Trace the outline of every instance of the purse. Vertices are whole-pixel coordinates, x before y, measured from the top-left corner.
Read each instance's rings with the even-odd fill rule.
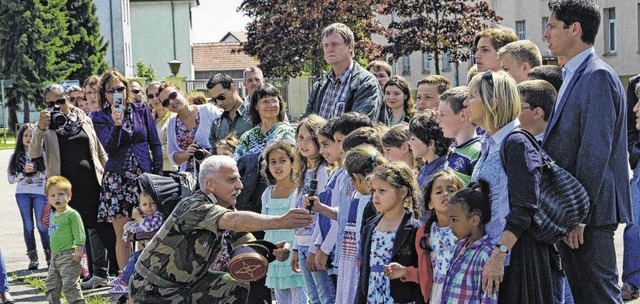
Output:
[[[508,137],[516,133],[524,135],[534,146],[541,155],[543,163],[540,180],[539,189],[538,208],[534,215],[529,229],[534,240],[548,244],[556,243],[579,225],[588,215],[590,205],[588,194],[580,182],[572,175],[564,169],[556,164],[542,148],[532,134],[525,130],[518,128],[507,135],[503,141],[500,149],[502,164],[506,172],[505,149],[504,145]]]

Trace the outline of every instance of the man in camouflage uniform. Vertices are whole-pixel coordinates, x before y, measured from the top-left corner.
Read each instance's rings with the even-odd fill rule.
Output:
[[[246,303],[249,284],[236,281],[226,272],[209,273],[207,268],[213,263],[221,248],[223,234],[227,230],[236,231],[229,234],[228,240],[233,247],[254,239],[252,234],[243,232],[267,229],[290,229],[309,225],[312,221],[311,215],[305,209],[293,209],[284,216],[268,216],[246,211],[234,211],[236,198],[243,186],[234,160],[226,156],[211,156],[201,163],[199,176],[200,190],[180,202],[162,227],[141,254],[135,266],[135,271],[130,281],[130,297],[137,303]],[[282,248],[275,251],[276,257],[280,260],[285,260],[288,256],[288,249]]]

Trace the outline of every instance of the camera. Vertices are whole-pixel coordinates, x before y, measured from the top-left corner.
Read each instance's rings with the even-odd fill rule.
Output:
[[[195,149],[194,155],[193,153],[195,159],[199,161],[203,160],[206,156],[206,151],[204,149],[200,148],[199,147],[196,151]]]
[[[61,112],[61,109],[59,105],[55,105],[51,111],[50,113],[51,119],[49,126],[50,130],[56,130],[64,126],[67,122],[68,121],[66,116]]]

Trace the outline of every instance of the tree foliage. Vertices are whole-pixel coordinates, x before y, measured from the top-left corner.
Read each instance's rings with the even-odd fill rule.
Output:
[[[108,70],[108,65],[105,59],[107,48],[107,44],[100,32],[100,28],[98,19],[96,15],[96,6],[93,0],[66,0],[66,11],[69,17],[68,29],[69,33],[78,34],[78,39],[72,43],[73,47],[66,55],[66,60],[70,63],[75,65],[76,69],[69,75],[69,79],[76,79],[82,81],[90,75],[101,74]]]
[[[442,54],[449,54],[450,61],[455,62],[465,61],[471,58],[474,38],[476,33],[486,28],[488,23],[500,21],[502,18],[496,15],[494,10],[490,9],[487,1],[479,0],[389,0],[379,13],[386,14],[394,14],[397,20],[390,23],[386,35],[389,45],[385,47],[385,52],[389,53],[394,60],[417,51],[428,53],[435,59],[436,73],[440,73],[439,59]]]
[[[12,130],[18,120],[15,112],[18,102],[22,102],[25,110],[25,121],[28,121],[29,102],[42,100],[41,89],[44,84],[66,79],[78,66],[65,60],[67,54],[71,49],[72,43],[78,40],[78,34],[70,35],[66,26],[69,22],[69,18],[65,11],[65,0],[0,0],[0,19],[4,21],[0,31],[0,57],[2,61],[0,68],[0,78],[14,80],[14,87],[4,91],[8,99],[9,116],[8,125]]]
[[[322,32],[325,27],[336,22],[344,23],[353,30],[355,37],[355,58],[367,60],[381,57],[382,47],[371,41],[371,35],[376,32],[381,34],[384,29],[378,20],[373,17],[377,5],[384,0],[351,1],[335,0],[243,0],[238,10],[244,11],[245,15],[254,19],[246,26],[248,42],[244,44],[243,49],[246,53],[258,57],[263,73],[270,77],[278,77],[286,79],[300,75],[304,71],[316,76],[322,74],[326,66],[321,45]]]
[[[147,82],[151,82],[155,80],[157,80],[157,74],[155,69],[152,65],[148,64],[150,65],[145,64],[142,60],[138,60],[137,64],[136,65],[136,77],[141,77],[145,78]]]

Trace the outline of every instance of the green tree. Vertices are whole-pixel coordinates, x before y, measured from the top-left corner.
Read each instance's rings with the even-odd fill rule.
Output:
[[[66,60],[78,67],[69,75],[69,79],[76,79],[81,82],[90,75],[101,74],[105,72],[108,68],[108,64],[105,60],[107,45],[103,37],[100,33],[100,27],[98,19],[96,15],[96,6],[93,0],[66,0],[66,11],[69,17],[68,28],[68,32],[79,35],[78,39],[73,43],[73,47],[66,55]]]
[[[13,132],[17,120],[16,109],[19,102],[23,104],[25,122],[29,120],[28,115],[29,103],[42,99],[41,89],[45,83],[57,82],[68,77],[77,66],[64,60],[64,55],[70,51],[72,42],[77,40],[77,35],[69,35],[66,25],[69,21],[64,8],[65,0],[0,0],[0,19],[4,21],[0,31],[0,56],[2,60],[0,68],[0,78],[14,80],[14,87],[5,91],[8,101],[6,105],[9,110],[8,126]]]
[[[138,60],[137,64],[136,65],[136,77],[143,77],[145,78],[147,82],[151,82],[157,79],[157,74],[155,69],[152,65],[148,64],[150,65],[145,64],[142,60]]]
[[[244,44],[244,51],[253,56],[257,56],[260,62],[260,67],[266,76],[286,79],[300,75],[303,71],[315,75],[321,75],[326,66],[321,45],[322,31],[326,26],[336,22],[342,22],[353,30],[355,37],[355,58],[367,61],[381,56],[382,47],[371,41],[371,34],[376,33],[382,33],[383,28],[378,20],[374,18],[376,4],[387,0],[352,1],[334,0],[317,0],[313,1],[297,0],[292,1],[272,0],[243,0],[238,10],[242,10],[245,14],[254,20],[247,25],[247,36],[248,42]]]
[[[389,24],[389,30],[385,32],[389,45],[385,47],[385,52],[389,53],[394,60],[417,51],[430,54],[435,60],[436,74],[440,74],[440,55],[449,54],[450,61],[455,62],[465,61],[471,58],[474,38],[476,33],[486,28],[488,23],[501,20],[484,0],[390,0],[379,13],[393,15],[397,20]]]

